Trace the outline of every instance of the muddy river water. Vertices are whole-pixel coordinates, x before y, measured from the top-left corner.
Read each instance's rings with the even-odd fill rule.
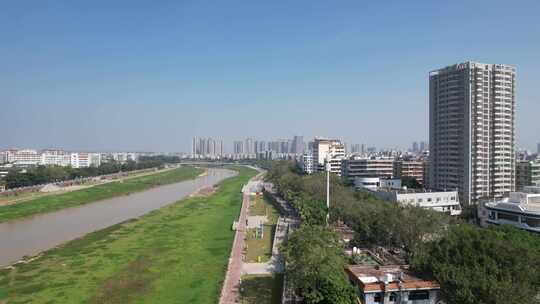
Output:
[[[158,187],[124,196],[107,199],[79,206],[2,223],[0,223],[0,266],[5,266],[17,261],[24,256],[31,256],[94,231],[105,228],[132,218],[138,217],[153,210],[177,201],[188,196],[203,187],[212,186],[229,177],[236,175],[234,171],[223,169],[209,169],[206,174],[195,179]]]

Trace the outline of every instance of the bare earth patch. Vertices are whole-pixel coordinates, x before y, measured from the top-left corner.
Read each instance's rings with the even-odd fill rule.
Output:
[[[218,187],[208,186],[210,187],[205,187],[200,189],[196,192],[189,197],[208,197],[214,194],[218,189]]]

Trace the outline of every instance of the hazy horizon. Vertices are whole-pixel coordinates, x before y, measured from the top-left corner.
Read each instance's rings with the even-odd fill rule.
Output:
[[[413,141],[428,141],[428,71],[464,61],[511,64],[517,68],[517,95],[516,132],[517,146],[535,151],[540,138],[540,91],[537,85],[540,79],[540,24],[537,20],[540,2],[527,0],[518,5],[505,1],[457,1],[446,3],[426,1],[390,3],[362,3],[355,1],[336,3],[313,1],[247,3],[221,2],[148,3],[120,1],[112,3],[98,1],[89,3],[57,2],[53,3],[7,2],[0,13],[1,33],[0,64],[2,68],[0,98],[0,148],[20,147],[39,148],[56,147],[68,150],[190,151],[193,136],[221,138],[230,153],[233,141],[250,137],[267,140],[303,135],[306,142],[315,135],[340,138],[350,144],[364,144],[368,146],[409,148]]]

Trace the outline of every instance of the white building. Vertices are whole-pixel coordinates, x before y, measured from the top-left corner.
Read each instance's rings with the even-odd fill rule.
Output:
[[[36,165],[40,164],[41,160],[41,155],[38,151],[30,149],[23,149],[19,150],[6,150],[7,158],[7,162],[22,166]]]
[[[416,304],[435,304],[442,303],[442,296],[440,290],[440,285],[436,280],[414,272],[406,265],[371,266],[357,265],[348,265],[345,270],[348,276],[350,282],[354,287],[358,299],[358,303],[367,304],[375,304],[384,303],[395,304],[399,303]]]
[[[325,165],[328,160],[330,163],[330,172],[341,176],[342,172],[342,162],[345,157],[345,148],[343,144],[340,140],[334,139],[330,139],[320,138],[316,137],[313,144],[313,171],[325,171]]]
[[[451,215],[458,215],[462,212],[457,191],[432,191],[402,188],[401,179],[389,179],[368,177],[364,178],[361,177],[354,180],[356,189],[364,189],[369,191],[379,198],[387,201],[404,205],[411,205],[419,207],[447,213]]]
[[[303,171],[304,172],[308,174],[312,174],[314,172],[313,161],[313,154],[310,150],[309,152],[305,153],[302,155],[300,164]]]
[[[71,153],[71,167],[76,168],[86,168],[90,166],[90,159],[88,153]]]
[[[89,166],[95,167],[99,167],[101,164],[101,154],[99,153],[89,153]]]
[[[59,150],[43,150],[41,154],[41,156],[40,165],[63,166],[70,166],[71,164],[71,157],[70,153],[66,153],[65,151]]]
[[[536,186],[524,187],[523,192],[514,192],[510,193],[509,197],[501,200],[479,204],[478,211],[481,226],[508,224],[532,232],[540,233],[540,187]]]
[[[500,199],[515,191],[515,119],[516,97],[516,69],[511,66],[499,64],[485,64],[474,62],[464,62],[433,71],[429,74],[430,106],[430,154],[431,164],[430,189],[459,189],[462,202],[466,204],[473,204],[486,199]]]
[[[7,162],[7,152],[5,151],[0,151],[0,164],[8,163]]]
[[[410,205],[445,213],[452,215],[458,215],[462,213],[461,207],[459,201],[458,191],[441,191],[431,192],[423,190],[419,191],[409,190],[401,189],[403,190],[384,190],[380,189],[372,193],[379,198],[404,205]]]
[[[401,179],[391,179],[375,177],[356,177],[354,180],[354,184],[356,189],[363,189],[372,191],[376,191],[381,188],[390,189],[401,189]]]
[[[352,181],[358,178],[368,178],[372,177],[385,178],[392,178],[394,175],[394,158],[382,157],[371,157],[367,158],[363,157],[354,156],[349,159],[343,160],[343,175]]]

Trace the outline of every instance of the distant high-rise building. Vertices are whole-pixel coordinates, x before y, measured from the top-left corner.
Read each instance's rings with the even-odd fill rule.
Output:
[[[206,138],[202,138],[194,137],[192,143],[192,156],[201,156],[206,157],[206,156],[210,157],[221,156],[223,155],[223,141],[219,139]]]
[[[243,154],[244,152],[244,142],[242,141],[234,141],[233,146],[234,146],[233,149],[234,154]]]
[[[359,153],[361,152],[361,148],[359,144],[354,144],[352,145],[351,146],[351,153]]]
[[[304,152],[304,145],[303,136],[294,136],[292,144],[292,149],[291,153],[299,154],[303,154]]]
[[[413,142],[412,147],[412,152],[415,153],[419,152],[419,146],[417,142]]]
[[[429,76],[430,112],[430,145],[431,173],[430,180],[432,188],[441,189],[458,189],[461,196],[461,201],[467,204],[476,203],[483,199],[502,198],[515,190],[515,157],[514,153],[515,137],[515,92],[516,72],[514,67],[500,64],[484,64],[472,62],[465,62],[430,72]]]
[[[540,143],[538,143],[537,146],[537,154],[540,155]]]
[[[255,152],[254,144],[254,140],[252,138],[248,138],[245,140],[244,149],[244,153],[247,154],[254,154]]]
[[[423,152],[427,150],[428,150],[428,146],[426,142],[422,141],[421,143],[420,141],[419,149],[420,150],[416,152]]]

